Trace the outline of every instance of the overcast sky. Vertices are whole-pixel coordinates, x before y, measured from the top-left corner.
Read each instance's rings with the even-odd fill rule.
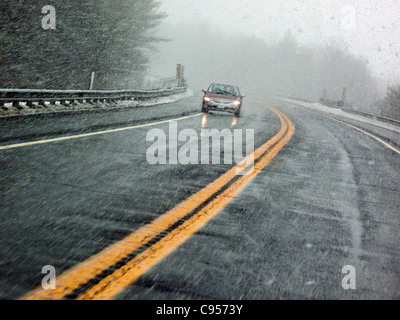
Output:
[[[374,72],[388,80],[400,80],[400,0],[161,0],[161,9],[170,15],[165,22],[176,24],[196,23],[230,32],[256,36],[267,41],[276,41],[289,29],[301,43],[312,43],[325,44],[333,42],[343,42],[348,46],[350,51],[358,55],[362,55],[369,63]]]

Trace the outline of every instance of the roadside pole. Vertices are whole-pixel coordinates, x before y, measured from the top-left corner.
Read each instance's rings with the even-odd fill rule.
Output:
[[[342,95],[341,106],[343,109],[344,107],[347,94],[347,87],[343,87]]]
[[[181,64],[177,64],[177,70],[176,74],[177,82],[178,87],[182,86],[181,85],[182,67],[182,65]]]
[[[92,72],[91,75],[90,87],[89,90],[93,90],[94,81],[95,73],[96,72]]]

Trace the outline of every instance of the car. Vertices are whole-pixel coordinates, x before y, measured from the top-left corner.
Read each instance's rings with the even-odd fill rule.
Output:
[[[207,113],[210,111],[220,111],[232,113],[239,117],[240,115],[242,103],[244,96],[242,96],[238,87],[233,85],[223,84],[218,83],[214,83],[209,86],[208,90],[202,90],[204,94],[202,102],[202,112]]]

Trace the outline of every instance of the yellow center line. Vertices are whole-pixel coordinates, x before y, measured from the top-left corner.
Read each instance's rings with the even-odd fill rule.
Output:
[[[135,281],[157,263],[163,259],[186,241],[209,221],[220,212],[220,210],[228,204],[236,194],[240,192],[277,154],[290,140],[294,132],[294,127],[290,120],[276,110],[273,110],[282,116],[288,124],[289,128],[285,136],[255,164],[253,172],[249,175],[243,176],[226,189],[222,194],[217,197],[192,217],[171,232],[164,238],[104,279],[81,295],[77,300],[106,300],[111,299],[123,291],[122,290]]]
[[[238,172],[245,169],[242,162],[231,169],[212,183],[190,197],[185,201],[147,225],[130,234],[123,239],[104,249],[100,252],[57,277],[57,287],[53,290],[46,290],[39,288],[28,293],[21,299],[61,299],[89,281],[127,256],[173,225],[203,203],[233,179],[237,176]],[[256,165],[253,173],[240,179],[231,186],[193,217],[169,234],[168,237],[174,234],[189,222],[199,218],[202,212],[212,204],[219,203],[226,203],[233,198],[234,193],[232,187],[238,185],[238,181],[242,181],[240,185],[246,183],[254,177],[256,172],[261,171],[260,164],[265,162],[266,156],[271,155],[275,155],[279,150],[276,146],[282,146],[287,143],[288,136],[292,135],[294,130],[293,126],[289,120],[277,110],[269,108],[277,114],[281,122],[281,130],[271,139],[256,150],[250,158],[258,159],[269,149],[274,146]],[[105,278],[97,285],[83,294],[80,298],[91,297],[94,289],[105,284],[115,273],[110,276]],[[154,250],[155,246],[153,245],[116,272],[122,272],[127,266],[132,264],[139,257]],[[153,264],[162,259],[167,253],[163,252]],[[191,234],[186,232],[186,236],[182,236],[182,239],[187,239]],[[209,219],[217,213],[213,211],[213,215],[204,215]],[[144,266],[140,266],[137,270],[142,270]],[[227,190],[232,190],[228,195]],[[166,251],[170,253],[173,249]],[[218,210],[223,207],[218,206]],[[127,280],[124,278],[123,283]],[[136,270],[134,274],[138,274]]]

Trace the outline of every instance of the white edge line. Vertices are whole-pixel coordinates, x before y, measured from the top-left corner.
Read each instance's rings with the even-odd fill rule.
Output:
[[[352,128],[369,136],[376,140],[388,148],[397,153],[400,154],[400,150],[399,150],[388,143],[384,141],[378,137],[355,126],[340,120],[334,118],[329,116],[323,115],[321,113],[317,113],[322,117],[327,118],[346,125]],[[312,113],[313,113],[313,111],[306,108],[295,105],[296,107]]]
[[[378,120],[377,118],[374,122],[371,122],[375,120],[365,116],[356,114],[352,114],[347,111],[339,109],[343,114],[329,112],[328,110],[324,110],[316,109],[310,106],[303,104],[299,104],[302,102],[308,104],[308,105],[315,104],[314,102],[305,102],[291,99],[277,98],[277,99],[282,101],[288,103],[294,104],[300,108],[304,108],[309,109],[316,111],[320,113],[328,114],[332,114],[341,117],[360,122],[384,129],[390,131],[392,131],[396,133],[400,133],[400,126]],[[347,117],[349,116],[353,116],[355,118]],[[362,120],[359,118],[363,118]]]
[[[326,117],[336,121],[342,123],[359,131],[373,138],[384,145],[388,148],[397,153],[400,154],[400,150],[399,150],[388,143],[384,141],[378,137],[357,127],[342,121],[330,117]]]
[[[4,150],[29,146],[40,144],[50,143],[55,142],[68,140],[81,138],[98,135],[106,134],[135,129],[138,128],[147,127],[170,122],[182,120],[194,117],[201,115],[201,113],[197,113],[199,114],[172,119],[155,122],[138,125],[108,130],[89,133],[62,137],[50,139],[33,141],[24,143],[14,144],[10,145],[0,146],[0,150]]]

